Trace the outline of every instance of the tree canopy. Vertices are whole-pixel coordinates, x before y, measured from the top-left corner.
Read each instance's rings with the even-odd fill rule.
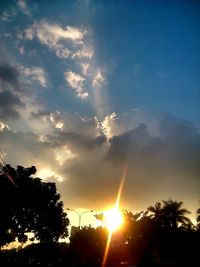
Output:
[[[15,187],[3,172],[0,176],[0,212],[1,216],[0,225],[0,245],[2,246],[11,242],[17,239],[20,242],[25,242],[28,237],[27,233],[33,233],[33,239],[43,242],[54,242],[61,238],[67,237],[68,233],[67,226],[70,224],[66,214],[63,209],[63,202],[60,200],[60,196],[57,192],[55,183],[44,182],[39,178],[35,178],[36,170],[34,166],[26,168],[19,166],[15,169],[9,165],[6,166],[7,171],[16,185]]]

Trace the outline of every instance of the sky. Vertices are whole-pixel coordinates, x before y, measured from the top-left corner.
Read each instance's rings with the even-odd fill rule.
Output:
[[[190,210],[194,216],[196,211],[200,206],[200,85],[200,1],[145,1],[113,0],[101,1],[91,0],[55,1],[1,0],[0,5],[0,146],[7,162],[13,166],[21,165],[27,167],[34,165],[37,169],[37,176],[48,182],[55,182],[65,207],[77,210],[102,210],[114,204],[122,175],[127,170],[121,198],[121,208],[134,212],[143,210],[159,201],[170,199],[184,202],[184,207]]]

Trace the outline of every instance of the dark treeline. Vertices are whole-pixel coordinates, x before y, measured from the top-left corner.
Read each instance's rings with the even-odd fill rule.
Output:
[[[63,204],[56,189],[55,183],[45,183],[39,178],[33,178],[36,172],[35,167],[26,168],[19,166],[15,169],[8,165],[5,173],[0,174],[0,244],[1,248],[0,255],[0,267],[19,266],[51,266],[55,267],[60,266],[70,267],[74,266],[85,267],[102,267],[102,264],[109,232],[103,227],[94,228],[90,226],[88,227],[76,228],[71,236],[69,243],[60,243],[58,239],[68,237],[68,231],[69,221],[63,208]],[[200,209],[197,210],[197,224],[193,225],[188,216],[190,212],[184,208],[182,201],[169,200],[158,202],[154,205],[148,207],[146,211],[135,213],[124,210],[123,213],[124,222],[122,227],[117,231],[113,233],[110,244],[106,263],[105,267],[187,267],[195,267],[200,266],[199,252],[200,236]],[[29,239],[37,241],[39,243],[33,243],[22,248],[5,250],[3,246],[8,245],[16,239],[23,245]],[[7,176],[8,173],[17,186],[10,182]],[[103,214],[96,214],[96,218],[103,220]],[[31,236],[26,233],[31,233]]]

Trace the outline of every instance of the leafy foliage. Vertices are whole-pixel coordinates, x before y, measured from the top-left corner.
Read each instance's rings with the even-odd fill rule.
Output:
[[[185,226],[189,223],[191,223],[190,219],[185,215],[191,213],[187,210],[182,208],[183,203],[182,201],[178,202],[170,199],[166,201],[163,201],[163,205],[159,202],[156,203],[155,206],[151,206],[147,209],[151,214],[150,213],[150,217],[154,219],[158,225],[159,224],[161,227],[177,229],[180,226]]]
[[[25,242],[27,239],[27,233],[31,231],[34,235],[34,239],[38,240],[41,242],[55,242],[61,237],[65,237],[68,235],[67,228],[69,221],[66,214],[63,210],[63,204],[60,200],[60,196],[56,191],[56,187],[55,183],[45,183],[39,178],[33,178],[33,175],[37,172],[35,167],[26,168],[19,166],[15,169],[8,165],[7,166],[10,175],[17,186],[16,188],[3,174],[0,177],[0,211],[3,216],[1,216],[0,225],[0,245],[3,245],[15,240],[17,238],[19,242]]]

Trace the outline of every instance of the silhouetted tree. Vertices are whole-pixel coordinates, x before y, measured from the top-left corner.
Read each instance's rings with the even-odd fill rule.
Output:
[[[153,206],[148,207],[147,211],[148,210],[150,213],[151,211],[150,218],[156,218],[154,219],[158,221],[162,220],[163,214],[163,208],[161,203],[159,202],[158,202]]]
[[[190,219],[186,216],[186,214],[190,214],[190,212],[182,207],[183,203],[182,201],[178,202],[170,199],[166,201],[165,202],[164,200],[162,205],[159,201],[153,206],[148,207],[147,211],[151,212],[150,216],[159,226],[164,227],[176,229],[179,225],[181,226],[185,225],[185,226],[189,223],[191,223]]]
[[[150,216],[155,224],[154,241],[154,251],[156,251],[155,259],[162,263],[167,265],[170,262],[179,266],[181,261],[186,261],[194,254],[188,245],[193,240],[193,225],[190,220],[186,215],[190,213],[187,209],[182,208],[183,202],[178,202],[170,199],[162,202],[157,202],[154,206],[150,206],[147,211],[151,212]],[[184,256],[188,254],[191,256],[186,257]],[[191,246],[194,249],[195,248]]]
[[[200,207],[197,211],[197,230],[200,230]]]
[[[189,218],[185,215],[188,214],[190,214],[190,212],[182,207],[183,203],[182,201],[178,202],[170,199],[166,201],[163,201],[164,204],[163,209],[163,213],[165,217],[168,224],[174,229],[178,228],[179,225],[186,225],[191,222]]]
[[[63,210],[63,204],[60,200],[60,196],[57,192],[55,183],[45,183],[39,178],[34,178],[36,171],[35,167],[26,168],[19,166],[15,169],[8,165],[7,166],[10,175],[17,186],[17,188],[2,174],[0,177],[0,211],[1,215],[0,226],[0,244],[3,245],[12,241],[16,238],[21,242],[25,242],[27,239],[27,233],[30,232],[34,234],[34,239],[38,240],[41,242],[55,242],[61,237],[66,237],[68,234],[67,228],[69,221],[66,214]]]
[[[86,227],[83,227],[79,230],[75,232],[73,236],[70,237],[70,241],[71,261],[72,261],[74,265],[72,266],[90,266],[92,267],[97,266],[101,263],[105,249],[108,235],[108,231],[102,227],[94,228],[90,226],[89,227],[85,226]]]

